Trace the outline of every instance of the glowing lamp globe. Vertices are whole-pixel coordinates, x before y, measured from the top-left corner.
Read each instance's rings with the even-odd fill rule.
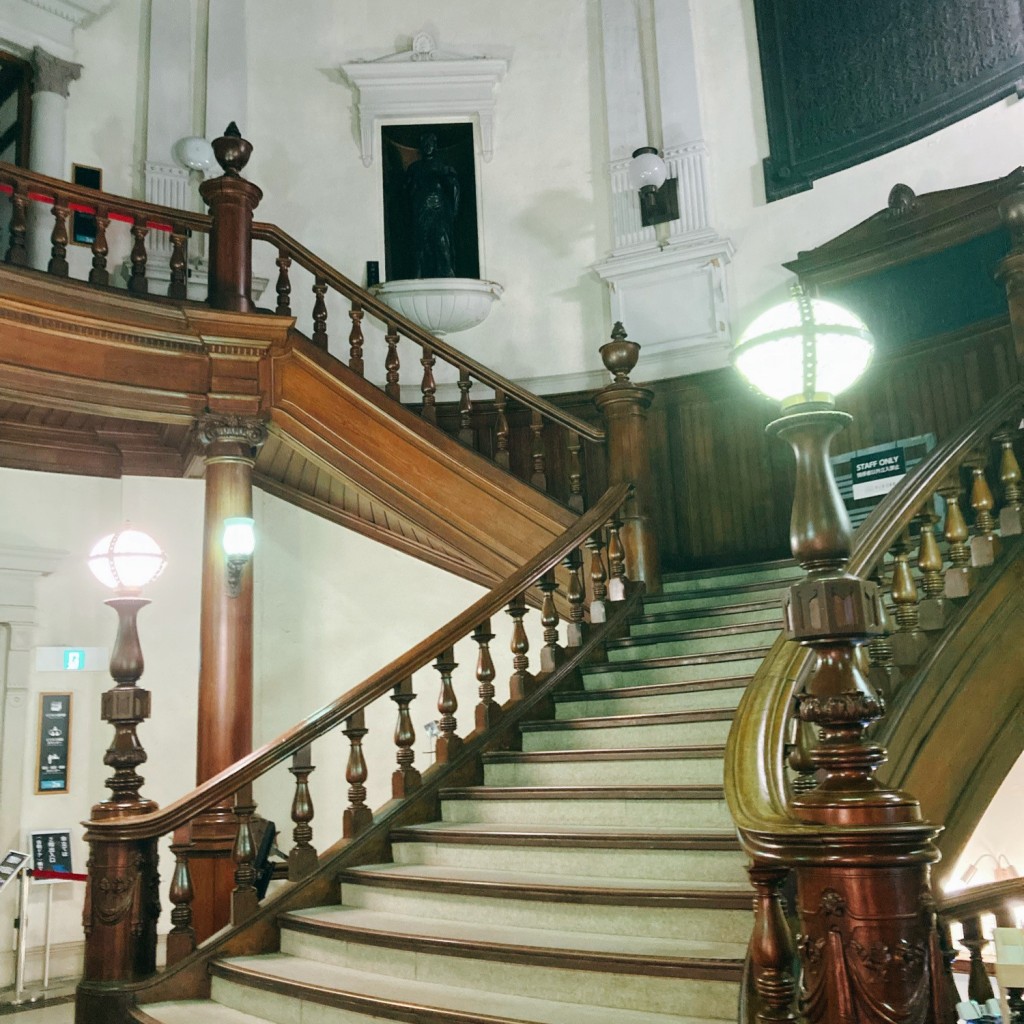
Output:
[[[653,147],[641,147],[633,152],[628,171],[630,182],[634,189],[642,192],[647,191],[654,192],[663,185],[667,177],[667,168],[657,149]]]
[[[250,517],[229,517],[224,520],[224,528],[222,538],[222,544],[225,555],[229,558],[248,558],[253,554],[255,545],[254,520]]]
[[[833,405],[835,397],[856,382],[868,367],[874,351],[874,338],[862,320],[849,310],[833,302],[807,296],[798,286],[789,300],[773,307],[755,319],[741,335],[733,351],[732,360],[739,372],[759,391],[782,404],[784,410],[802,404]]]
[[[127,525],[117,532],[106,536],[94,545],[88,559],[89,568],[102,584],[122,594],[136,594],[160,575],[166,566],[166,556],[156,542],[145,533]]]

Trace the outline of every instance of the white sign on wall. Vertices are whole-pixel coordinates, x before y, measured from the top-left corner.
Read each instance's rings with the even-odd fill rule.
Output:
[[[99,671],[106,672],[109,666],[109,649],[104,647],[67,647],[36,647],[35,668],[36,672],[84,672]]]

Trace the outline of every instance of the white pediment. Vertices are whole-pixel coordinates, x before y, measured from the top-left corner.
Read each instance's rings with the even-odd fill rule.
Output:
[[[438,49],[432,37],[421,32],[414,39],[410,49],[371,60],[352,61],[341,66],[343,74],[356,91],[362,161],[366,167],[373,163],[377,125],[384,121],[419,123],[463,118],[478,124],[482,158],[487,162],[492,157],[497,86],[506,73],[508,62],[504,59],[459,54]]]

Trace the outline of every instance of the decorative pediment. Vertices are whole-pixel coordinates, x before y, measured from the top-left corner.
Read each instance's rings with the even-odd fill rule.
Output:
[[[459,54],[438,49],[433,38],[426,33],[418,33],[410,49],[371,60],[353,61],[340,66],[345,78],[356,91],[362,162],[369,167],[374,160],[377,125],[384,121],[430,122],[440,120],[466,119],[478,125],[482,158],[488,162],[492,156],[497,87],[506,73],[508,62],[504,59]]]

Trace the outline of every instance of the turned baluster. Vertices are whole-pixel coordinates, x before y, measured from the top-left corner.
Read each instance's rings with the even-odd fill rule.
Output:
[[[170,238],[172,250],[169,259],[170,279],[167,293],[169,298],[181,300],[187,298],[187,230],[178,224],[173,224]]]
[[[343,835],[347,838],[355,837],[372,824],[372,812],[365,802],[367,793],[364,783],[367,781],[368,772],[362,747],[362,741],[368,730],[365,726],[365,714],[362,709],[347,718],[343,734],[349,739],[350,749],[346,769],[346,780],[349,785],[349,806],[345,809],[343,817]]]
[[[507,470],[510,466],[509,425],[506,415],[506,397],[504,391],[495,388],[495,397],[494,401],[496,413],[495,422],[495,449],[494,462]]]
[[[478,694],[480,699],[475,711],[475,723],[477,731],[486,731],[496,724],[502,714],[501,706],[494,700],[496,691],[494,684],[496,672],[489,646],[495,635],[491,630],[490,620],[486,619],[474,629],[473,638],[479,647],[476,671],[476,677],[479,685]]]
[[[1008,425],[994,437],[1001,447],[999,476],[1002,489],[1003,505],[1000,511],[999,526],[1002,537],[1022,534],[1024,530],[1024,491],[1021,468],[1014,452],[1014,440],[1016,431]]]
[[[230,921],[232,925],[241,924],[255,914],[258,908],[258,897],[256,888],[255,853],[255,846],[251,828],[252,817],[257,809],[252,797],[252,785],[245,785],[235,795],[232,811],[238,822],[232,857],[236,866],[234,874],[235,887],[232,891]]]
[[[386,381],[385,386],[385,393],[394,400],[400,400],[400,383],[399,379],[400,365],[398,350],[399,336],[395,325],[388,323],[385,338],[387,349],[385,360]]]
[[[175,830],[170,850],[175,859],[169,892],[169,899],[173,907],[170,916],[172,927],[166,939],[166,962],[169,967],[192,953],[196,947],[196,936],[192,923],[193,918],[191,905],[195,896],[189,867],[188,854],[191,847],[191,834],[190,825],[185,825]]]
[[[608,599],[612,601],[623,601],[626,596],[626,584],[625,553],[621,541],[621,534],[622,522],[621,515],[617,512],[608,524],[608,540],[607,549],[609,573],[608,585]]]
[[[544,424],[540,411],[532,410],[530,427],[532,438],[531,460],[532,470],[530,480],[531,485],[543,491],[547,491],[546,458],[544,439]]]
[[[457,725],[455,714],[458,704],[452,681],[452,674],[457,665],[454,659],[454,648],[448,648],[436,658],[435,667],[441,677],[441,687],[437,706],[440,716],[438,723],[439,732],[435,748],[435,761],[440,764],[448,763],[459,751],[463,741],[456,733]]]
[[[973,575],[970,565],[970,550],[968,544],[969,532],[960,505],[961,484],[958,473],[954,475],[939,488],[938,492],[945,502],[946,513],[944,525],[944,537],[948,545],[948,555],[951,565],[945,572],[945,593],[948,598],[960,598],[969,596],[973,579]]]
[[[364,376],[364,361],[363,354],[364,338],[362,329],[363,309],[357,302],[353,302],[349,314],[352,324],[349,337],[350,354],[349,359],[349,367],[352,371],[360,376]]]
[[[413,749],[416,735],[411,716],[409,705],[415,698],[412,677],[406,677],[395,685],[391,698],[398,708],[398,715],[394,738],[397,749],[396,757],[397,767],[392,776],[392,796],[397,799],[404,798],[419,788],[421,784],[421,774],[414,766],[415,753]]]
[[[901,670],[895,665],[892,637],[896,630],[896,624],[884,596],[888,589],[881,561],[870,578],[877,585],[877,616],[881,632],[872,637],[867,646],[869,661],[868,677],[873,685],[887,700],[894,695],[901,681],[902,675]]]
[[[460,393],[459,406],[459,427],[457,437],[461,443],[472,446],[474,438],[471,422],[472,416],[472,401],[470,395],[472,384],[468,370],[460,367],[458,387]]]
[[[566,648],[572,648],[582,646],[586,639],[587,627],[585,620],[585,602],[586,596],[581,574],[582,552],[580,548],[574,548],[562,561],[568,573],[569,579],[566,594],[570,609],[569,619],[566,630]]]
[[[134,294],[148,294],[148,281],[146,276],[147,262],[147,254],[145,242],[149,230],[143,217],[137,216],[133,220],[131,231],[133,243],[130,255],[131,270],[128,282],[128,291]]]
[[[928,647],[928,641],[919,628],[918,591],[909,565],[910,549],[909,539],[905,534],[897,543],[893,550],[896,561],[893,570],[892,597],[897,625],[896,633],[892,637],[893,650],[895,663],[901,667],[917,665]]]
[[[568,505],[573,510],[582,513],[585,509],[585,502],[582,483],[582,461],[581,457],[582,445],[580,436],[577,431],[569,430],[567,448],[569,455],[569,490]]]
[[[428,422],[436,424],[437,420],[436,401],[435,395],[436,391],[436,382],[434,376],[433,369],[436,360],[433,350],[427,346],[423,346],[422,351],[421,364],[423,368],[423,373],[421,385],[422,400],[421,417]]]
[[[98,207],[95,216],[95,232],[91,248],[92,264],[88,279],[90,284],[98,286],[109,286],[109,273],[107,269],[108,245],[106,231],[110,221],[105,208]]]
[[[935,533],[939,518],[929,504],[919,518],[921,526],[920,543],[917,564],[921,572],[921,586],[924,596],[919,605],[919,624],[921,629],[927,631],[941,631],[948,621],[951,609],[945,594],[944,562]]]
[[[963,936],[962,945],[970,951],[970,970],[968,982],[968,994],[970,999],[983,1003],[995,997],[981,951],[989,941],[983,934],[980,915],[962,919]]]
[[[306,744],[293,754],[289,771],[295,779],[295,790],[291,810],[291,819],[294,825],[292,836],[294,845],[288,856],[288,881],[299,881],[311,874],[317,868],[318,858],[317,851],[312,844],[313,830],[310,824],[314,817],[314,807],[308,783],[309,776],[315,769],[311,757],[311,744]]]
[[[52,214],[54,218],[54,224],[51,234],[51,255],[47,268],[50,274],[64,277],[68,276],[69,267],[66,258],[68,239],[67,223],[69,215],[67,200],[58,197],[52,208]]]
[[[554,570],[549,570],[542,577],[538,585],[543,595],[541,611],[541,621],[544,643],[540,656],[541,671],[547,673],[553,672],[564,659],[564,652],[559,643],[559,632],[558,628],[560,620],[554,599],[557,587]]]
[[[995,519],[993,513],[995,501],[985,474],[985,455],[977,454],[966,463],[972,474],[972,481],[970,502],[975,514],[973,533],[970,541],[971,563],[975,568],[991,565],[999,554],[1000,540],[995,531]]]
[[[314,327],[312,338],[312,343],[324,351],[328,351],[328,342],[327,325],[328,313],[325,298],[327,287],[327,283],[325,279],[317,277],[312,288],[315,298],[312,316]]]
[[[509,602],[507,613],[513,620],[513,629],[510,646],[513,657],[513,672],[510,678],[510,696],[512,700],[522,700],[531,694],[535,686],[535,679],[528,670],[529,666],[528,652],[530,646],[523,620],[527,610],[525,595],[520,594]]]
[[[607,574],[603,552],[604,546],[603,537],[601,531],[597,531],[587,539],[586,546],[591,555],[590,564],[590,574],[592,585],[592,599],[590,607],[590,622],[595,625],[607,621]]]
[[[785,914],[785,904],[780,891],[788,874],[788,869],[754,865],[747,870],[756,891],[754,902],[755,921],[749,949],[754,975],[754,984],[760,1000],[756,1016],[758,1024],[779,1024],[798,1020],[795,1012],[796,984],[793,974],[795,947]]]
[[[28,266],[28,256],[26,243],[28,198],[27,189],[15,182],[11,196],[12,209],[9,230],[9,244],[5,257],[5,263],[17,266]]]
[[[279,315],[290,316],[292,313],[290,303],[291,286],[290,277],[290,268],[292,260],[283,249],[279,249],[279,253],[275,261],[278,271],[278,275],[276,283],[276,290],[277,302],[275,312]]]

